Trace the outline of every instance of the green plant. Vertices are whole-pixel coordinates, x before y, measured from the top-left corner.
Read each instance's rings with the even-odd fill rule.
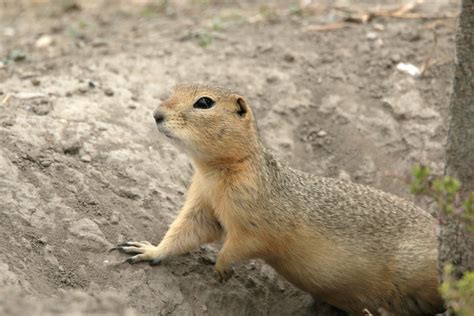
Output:
[[[449,264],[444,267],[444,281],[440,287],[440,292],[450,308],[458,315],[463,316],[470,316],[474,310],[474,272],[466,272],[461,280],[456,280],[453,276],[453,266]]]
[[[412,176],[410,184],[410,190],[412,194],[427,196],[433,199],[440,210],[440,219],[443,220],[447,217],[456,216],[467,226],[470,233],[474,233],[474,192],[463,192],[462,185],[459,180],[449,176],[433,176],[430,169],[425,166],[415,166],[412,170]],[[454,311],[457,315],[464,316],[470,316],[474,310],[474,271],[469,271],[465,272],[462,278],[458,280],[453,276],[453,266],[449,264],[444,267],[443,282],[440,287],[440,292],[445,300],[448,307]]]

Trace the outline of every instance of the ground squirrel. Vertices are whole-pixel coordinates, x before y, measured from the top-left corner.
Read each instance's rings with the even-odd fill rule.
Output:
[[[364,308],[375,314],[381,308],[393,315],[430,315],[443,310],[443,301],[438,293],[436,224],[432,216],[413,204],[393,195],[362,185],[330,178],[318,177],[295,170],[282,163],[266,150],[259,139],[252,110],[244,98],[225,89],[206,86],[176,86],[174,93],[156,109],[154,117],[160,131],[191,157],[195,170],[184,206],[157,247],[147,242],[125,242],[114,248],[135,255],[126,260],[131,263],[146,261],[156,265],[165,258],[187,252],[203,244],[223,240],[223,245],[217,259],[215,268],[221,280],[227,280],[232,275],[232,266],[239,261],[256,258],[262,259],[288,280],[314,297],[352,314],[361,315]]]

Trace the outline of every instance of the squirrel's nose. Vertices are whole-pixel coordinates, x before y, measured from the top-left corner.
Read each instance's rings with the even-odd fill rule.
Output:
[[[158,110],[156,110],[153,115],[153,116],[155,120],[156,124],[161,124],[164,120],[165,118],[163,112],[162,112]]]

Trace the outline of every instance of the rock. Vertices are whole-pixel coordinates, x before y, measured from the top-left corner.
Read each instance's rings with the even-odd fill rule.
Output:
[[[401,32],[400,37],[401,39],[412,42],[418,41],[422,38],[421,37],[420,33],[416,30],[408,29],[406,29]]]
[[[140,194],[137,191],[137,190],[131,188],[127,188],[123,187],[125,188],[120,188],[117,192],[118,195],[126,198],[134,200],[138,200],[140,198]]]
[[[9,265],[0,261],[0,288],[2,288],[8,286],[20,286],[19,281],[17,277],[13,272],[9,270]]]
[[[417,77],[421,75],[421,70],[416,66],[412,64],[408,63],[398,63],[396,67],[397,69],[398,70],[407,73],[412,76],[415,77]]]
[[[394,118],[398,120],[403,120],[416,118],[429,119],[436,119],[439,117],[439,113],[433,109],[426,106],[424,103],[419,91],[417,90],[411,90],[404,94],[391,97],[384,99],[384,106],[388,107],[393,114]]]
[[[366,34],[366,38],[369,40],[373,40],[377,39],[378,35],[377,37],[377,33],[373,32],[369,32]]]
[[[338,179],[349,182],[351,181],[351,177],[349,173],[346,171],[342,169],[340,169],[337,176]]]
[[[327,132],[323,130],[319,130],[321,131],[317,132],[317,136],[323,138],[321,137],[325,137],[327,134]]]
[[[105,95],[110,97],[114,95],[114,91],[112,89],[108,88],[107,87],[104,91],[104,93]]]
[[[364,41],[357,44],[356,49],[358,53],[367,53],[371,51],[371,47],[370,46],[367,42]]]
[[[57,259],[54,254],[54,250],[52,246],[48,245],[47,244],[44,248],[44,259],[52,266],[56,266],[56,268],[59,264]]]
[[[270,76],[266,78],[267,83],[273,83],[277,82],[279,78],[276,76]]]
[[[377,168],[372,158],[368,156],[364,156],[360,161],[359,167],[357,171],[354,173],[354,178],[357,182],[365,184],[373,184],[377,180],[376,175],[377,177]]]
[[[36,42],[35,43],[35,47],[38,48],[45,48],[49,46],[53,43],[53,39],[52,36],[45,34],[38,38]]]
[[[14,28],[10,27],[6,27],[5,29],[4,27],[4,35],[8,37],[12,37],[15,36],[16,32]]]
[[[19,92],[14,95],[15,98],[24,100],[29,99],[39,98],[43,98],[47,96],[45,93],[39,92]]]
[[[91,162],[91,156],[86,154],[86,155],[81,156],[80,160],[87,163]]]
[[[337,110],[340,106],[340,105],[343,101],[342,97],[338,95],[330,95],[324,98],[319,106],[319,111],[323,113],[324,114],[331,114]]]
[[[259,53],[267,53],[273,51],[274,49],[273,45],[271,44],[264,45],[258,44],[256,48]]]
[[[91,44],[93,48],[94,47],[95,48],[107,46],[109,44],[103,39],[94,39]]]
[[[34,113],[38,115],[46,115],[50,113],[53,108],[52,103],[47,100],[41,100],[40,102],[36,103],[33,104],[29,106],[29,110]]]
[[[399,63],[401,59],[401,56],[400,55],[395,53],[396,54],[392,54],[390,57],[390,60],[394,63]]]
[[[283,57],[283,60],[289,63],[291,63],[295,61],[296,59],[294,55],[289,53],[285,53]]]
[[[82,147],[82,145],[80,142],[76,141],[72,141],[63,145],[63,153],[67,155],[77,155]]]
[[[53,162],[52,160],[45,158],[43,158],[39,160],[39,162],[41,166],[46,168],[50,166]]]
[[[374,29],[378,31],[384,31],[385,29],[384,25],[379,23],[374,23],[373,26]]]
[[[79,246],[82,250],[98,250],[103,251],[103,250],[111,247],[111,245],[106,239],[103,233],[95,222],[88,218],[84,218],[79,220],[72,223],[68,229],[72,236],[68,241]]]
[[[113,213],[110,217],[108,221],[110,223],[108,224],[117,225],[119,223],[120,219],[119,215],[117,214],[119,213]]]
[[[14,165],[9,157],[8,152],[8,151],[1,149],[0,150],[0,183],[5,183],[2,181],[6,181],[17,182],[18,177],[19,173],[18,168]]]

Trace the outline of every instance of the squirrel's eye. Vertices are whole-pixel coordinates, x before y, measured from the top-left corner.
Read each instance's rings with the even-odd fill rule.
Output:
[[[214,104],[214,101],[208,97],[202,97],[196,101],[193,106],[194,108],[203,109],[207,109],[211,108]]]

